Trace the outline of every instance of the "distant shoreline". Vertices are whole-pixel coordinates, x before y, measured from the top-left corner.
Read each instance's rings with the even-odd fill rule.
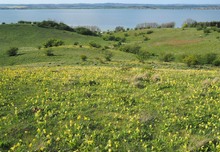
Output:
[[[154,4],[130,4],[112,3],[101,3],[97,4],[0,4],[0,9],[3,10],[17,9],[21,10],[30,9],[174,9],[178,10],[182,9],[195,10],[220,10],[220,4],[207,5],[203,5],[175,4],[164,5]]]

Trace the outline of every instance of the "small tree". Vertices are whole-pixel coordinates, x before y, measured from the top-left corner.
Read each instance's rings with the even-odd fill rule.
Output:
[[[10,48],[8,51],[7,49],[7,54],[10,56],[14,56],[18,55],[18,48],[17,47],[14,47]]]

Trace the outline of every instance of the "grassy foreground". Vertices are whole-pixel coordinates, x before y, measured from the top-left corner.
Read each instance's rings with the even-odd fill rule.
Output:
[[[0,151],[6,151],[8,150],[13,151],[219,151],[220,128],[219,95],[220,91],[219,70],[206,71],[196,70],[157,70],[141,68],[89,67],[74,66],[73,67],[66,66],[62,67],[52,67],[48,68],[40,67],[30,68],[26,67],[2,68],[0,74],[0,86],[1,90],[0,97],[0,119],[1,123],[0,128]]]

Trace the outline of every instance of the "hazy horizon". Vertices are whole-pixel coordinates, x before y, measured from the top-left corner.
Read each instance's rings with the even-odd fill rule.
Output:
[[[79,0],[38,0],[36,3],[36,0],[22,0],[22,2],[19,0],[10,0],[4,1],[6,0],[0,0],[0,4],[74,4],[83,3],[88,4],[105,3],[116,3],[133,4],[220,4],[220,1],[218,0],[208,0],[210,1],[204,0],[191,0],[190,2],[187,0],[165,0],[167,1],[161,0],[138,0],[134,1],[124,0],[102,0],[104,1],[96,0],[83,0],[85,1]]]

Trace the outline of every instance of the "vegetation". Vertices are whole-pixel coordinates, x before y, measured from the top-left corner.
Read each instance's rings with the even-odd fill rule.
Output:
[[[105,32],[99,36],[86,36],[75,32],[52,28],[42,28],[35,24],[21,23],[15,24],[8,24],[0,25],[0,118],[0,151],[182,151],[201,151],[205,152],[212,151],[220,151],[220,126],[219,122],[220,116],[219,110],[220,88],[219,68],[220,64],[220,48],[218,28],[205,27],[212,32],[207,34],[196,28],[186,28],[180,29],[170,28],[132,29],[114,32]],[[10,57],[7,52],[11,46],[15,46],[20,52],[16,57]],[[126,37],[126,41],[103,40],[112,36],[117,39]],[[48,43],[47,47],[38,47]],[[55,43],[62,42],[61,46]]]
[[[13,47],[8,50],[7,51],[8,56],[14,56],[18,55],[18,48],[17,47]]]
[[[45,48],[51,47],[55,47],[59,46],[64,45],[64,42],[61,40],[51,39],[47,41],[44,45]]]

